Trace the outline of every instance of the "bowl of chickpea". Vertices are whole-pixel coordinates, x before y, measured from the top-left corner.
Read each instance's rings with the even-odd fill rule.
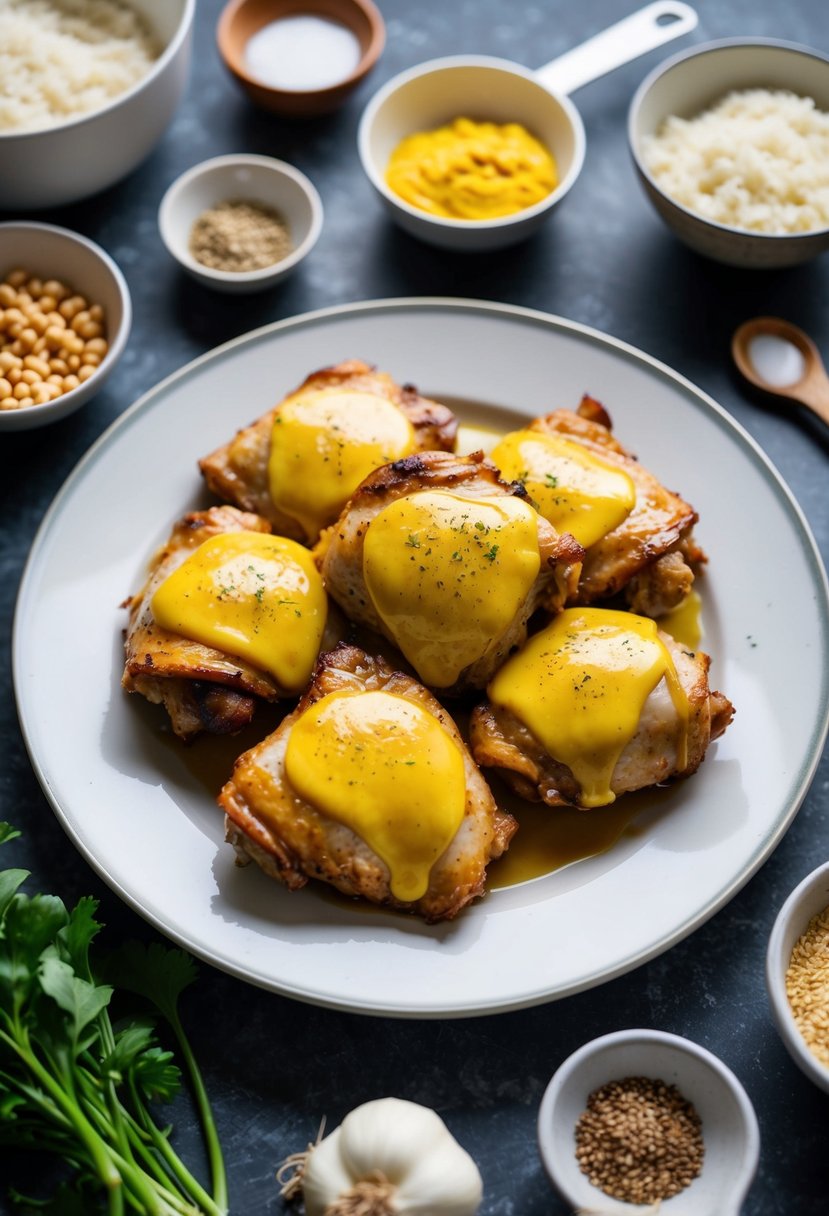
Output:
[[[34,222],[0,223],[0,431],[33,429],[67,416],[89,401],[105,383],[122,354],[130,332],[132,312],[129,290],[119,267],[103,249],[80,234],[52,225]]]

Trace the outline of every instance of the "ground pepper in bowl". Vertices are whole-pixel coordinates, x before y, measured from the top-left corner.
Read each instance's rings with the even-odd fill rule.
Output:
[[[592,1184],[612,1198],[637,1205],[654,1204],[684,1190],[700,1174],[704,1154],[701,1121],[695,1109],[674,1086],[661,1080],[635,1076],[609,1082],[590,1094],[586,1106],[576,1125],[576,1157],[580,1168]]]
[[[200,264],[215,270],[240,273],[263,269],[281,261],[294,249],[289,229],[279,212],[270,207],[256,202],[243,200],[228,200],[204,211],[195,221],[190,234],[189,251]]]

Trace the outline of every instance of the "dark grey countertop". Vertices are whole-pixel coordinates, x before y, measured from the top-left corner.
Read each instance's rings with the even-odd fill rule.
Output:
[[[704,260],[678,243],[651,211],[636,182],[624,135],[627,104],[645,73],[674,50],[716,38],[745,35],[778,37],[829,51],[824,0],[699,0],[696,32],[579,91],[576,99],[589,137],[586,166],[569,199],[541,233],[516,249],[488,257],[456,257],[421,245],[392,226],[361,173],[354,145],[358,118],[371,93],[395,72],[428,58],[458,52],[494,53],[535,68],[636,7],[614,0],[574,5],[560,0],[425,0],[419,5],[380,0],[389,38],[379,66],[339,114],[307,122],[286,122],[253,109],[223,72],[213,41],[220,0],[199,0],[192,81],[174,122],[154,154],[124,182],[90,201],[33,217],[75,228],[100,242],[122,266],[133,296],[135,319],[128,350],[103,392],[78,414],[44,430],[4,435],[0,444],[0,613],[5,694],[0,703],[0,814],[25,830],[2,860],[30,868],[39,887],[71,900],[94,893],[111,935],[153,937],[153,931],[105,887],[63,833],[33,773],[18,726],[9,669],[11,624],[19,578],[39,522],[57,490],[94,439],[132,402],[165,376],[214,346],[264,323],[355,300],[418,295],[473,297],[529,306],[604,330],[668,364],[716,399],[757,440],[794,491],[825,559],[829,550],[829,496],[826,492],[827,435],[807,417],[774,411],[749,393],[729,365],[728,343],[734,328],[747,317],[770,312],[800,323],[829,355],[829,257],[780,272],[740,272]],[[464,1020],[404,1021],[357,1016],[297,1003],[249,986],[205,964],[184,1009],[215,1109],[228,1163],[234,1213],[281,1212],[274,1176],[278,1161],[313,1138],[323,1112],[332,1127],[350,1107],[388,1092],[436,1107],[480,1165],[486,1185],[482,1216],[539,1216],[567,1210],[547,1184],[536,1149],[535,1122],[542,1091],[558,1064],[582,1042],[616,1028],[649,1026],[686,1035],[719,1055],[743,1082],[759,1115],[762,1143],[759,1172],[744,1209],[748,1216],[806,1216],[827,1211],[827,1100],[792,1064],[773,1028],[763,978],[765,946],[775,914],[795,883],[829,855],[829,769],[825,756],[801,809],[777,850],[729,904],[683,942],[632,973],[573,997],[520,1012]],[[271,154],[300,166],[316,183],[325,205],[326,223],[316,251],[287,283],[259,297],[222,297],[187,282],[163,251],[155,219],[161,194],[180,172],[204,158],[236,150]],[[32,1163],[0,1154],[0,1177],[32,1190]],[[179,1142],[199,1152],[189,1105],[180,1101],[174,1109]],[[71,731],[72,689],[55,688],[67,705],[67,729]],[[774,553],[756,580],[777,579]],[[798,688],[780,688],[780,698],[798,698]]]

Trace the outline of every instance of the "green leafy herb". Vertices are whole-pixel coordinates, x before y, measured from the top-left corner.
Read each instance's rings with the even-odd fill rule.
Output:
[[[195,965],[183,951],[131,942],[108,960],[105,977],[98,978],[91,957],[91,946],[101,927],[95,919],[97,901],[83,897],[71,911],[55,895],[23,893],[20,889],[29,876],[25,870],[0,870],[0,1144],[50,1151],[65,1161],[73,1173],[52,1201],[31,1200],[12,1194],[14,1201],[30,1210],[88,1215],[103,1210],[110,1216],[137,1213],[147,1216],[225,1216],[228,1204],[225,1172],[218,1136],[204,1085],[177,1011],[180,994],[195,980]],[[191,1173],[170,1144],[168,1128],[159,1128],[153,1118],[149,1103],[168,1101],[180,1091],[182,1075],[172,1056],[157,1042],[153,1018],[142,1015],[115,1024],[108,1010],[115,990],[147,999],[170,1026],[182,1055],[200,1117],[212,1173],[212,1195]],[[0,822],[0,846],[20,834],[8,825]]]

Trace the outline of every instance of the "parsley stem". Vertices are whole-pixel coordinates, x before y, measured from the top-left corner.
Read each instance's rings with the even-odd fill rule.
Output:
[[[217,1129],[201,1073],[177,1012],[174,1008],[168,1012],[168,1021],[175,1035],[187,1068],[207,1150],[211,1173],[214,1205],[217,1211],[223,1214],[227,1213],[229,1207],[227,1182],[225,1166]]]

